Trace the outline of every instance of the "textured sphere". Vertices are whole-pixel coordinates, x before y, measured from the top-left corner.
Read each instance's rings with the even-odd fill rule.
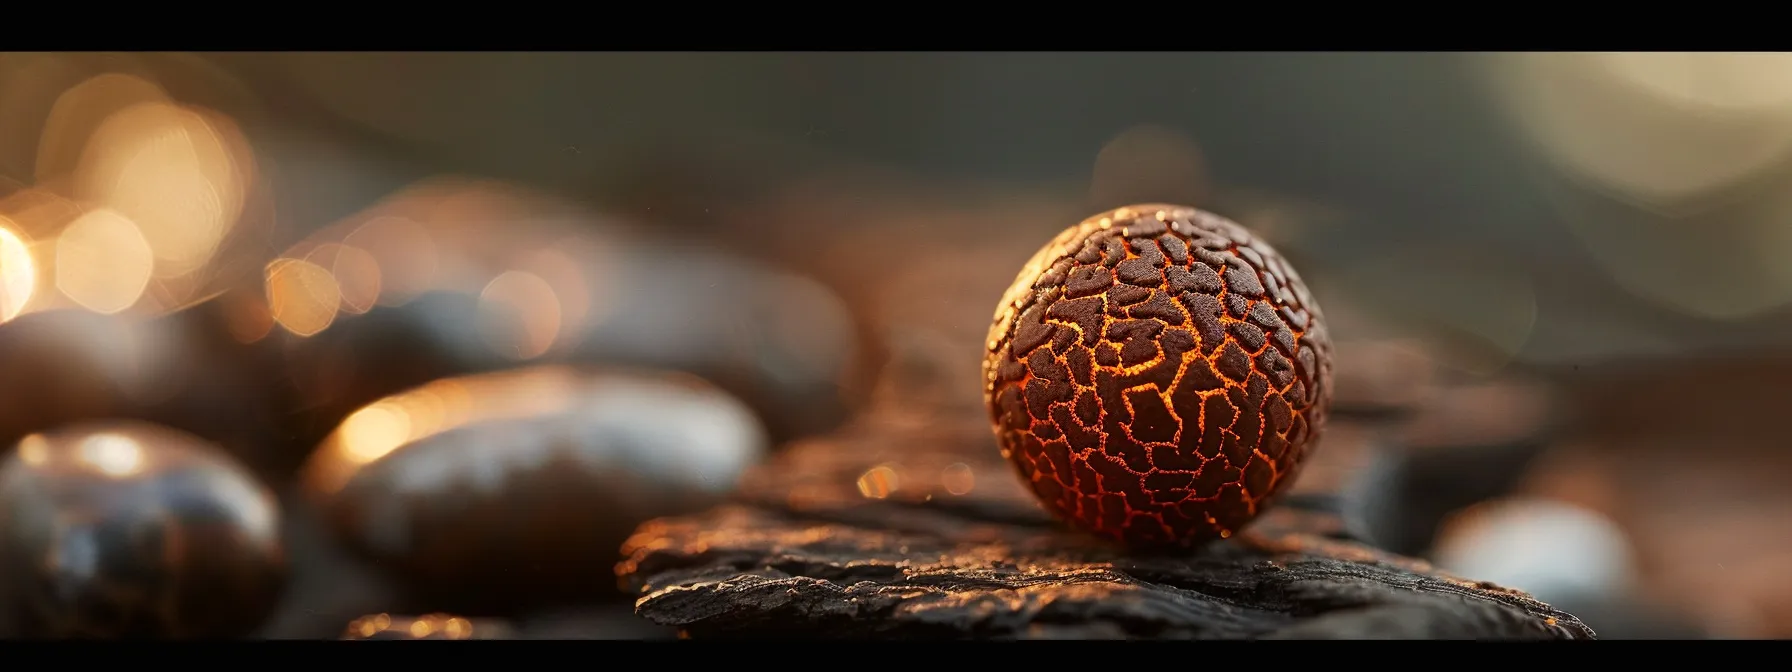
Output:
[[[1322,316],[1303,283],[1278,253],[1235,222],[1191,208],[1167,205],[1137,205],[1098,214],[1059,234],[1027,263],[998,306],[984,362],[985,397],[1002,451],[1048,509],[1079,528],[1134,546],[1188,546],[1232,535],[1289,485],[1323,425],[1330,394],[1330,345]]]
[[[131,421],[80,425],[24,438],[0,468],[0,601],[16,635],[55,638],[208,638],[244,635],[256,629],[275,606],[286,574],[276,500],[241,467],[201,439],[159,426]]]

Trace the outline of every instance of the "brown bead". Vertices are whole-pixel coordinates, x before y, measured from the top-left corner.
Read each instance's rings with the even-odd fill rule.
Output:
[[[60,638],[207,638],[245,635],[259,627],[275,605],[285,578],[285,558],[279,535],[280,515],[275,498],[239,465],[199,438],[168,428],[138,422],[109,422],[78,425],[22,439],[0,469],[0,600],[19,636]]]
[[[694,376],[618,370],[584,371],[559,367],[539,367],[441,380],[376,402],[350,415],[322,445],[304,470],[303,485],[339,538],[389,572],[421,600],[435,608],[487,613],[615,596],[613,568],[625,537],[650,518],[700,509],[731,492],[742,471],[767,451],[765,433],[746,405]]]
[[[317,250],[351,250],[369,269],[329,263],[340,286],[356,285],[350,271],[375,270],[397,278],[408,260],[393,253],[429,243],[433,269],[452,268],[396,290],[377,285],[363,292],[364,312],[343,310],[313,334],[279,333],[272,338],[285,357],[281,375],[297,405],[295,433],[315,444],[344,414],[381,397],[440,378],[481,373],[527,365],[594,363],[674,369],[699,375],[732,392],[755,409],[775,439],[783,440],[823,432],[841,423],[852,409],[845,389],[856,374],[862,345],[846,305],[832,290],[806,279],[725,251],[680,238],[622,235],[601,220],[575,219],[580,228],[533,220],[499,218],[473,225],[415,224],[401,244],[374,240],[359,226],[324,229],[286,253],[288,258],[318,259]],[[375,219],[373,230],[392,219]]]
[[[1098,214],[1059,234],[1027,263],[997,307],[984,358],[985,397],[1001,448],[1048,509],[1079,528],[1135,546],[1187,546],[1232,535],[1288,486],[1323,426],[1331,394],[1331,345],[1322,316],[1303,282],[1276,251],[1234,222],[1191,208],[1167,205],[1138,205]]]

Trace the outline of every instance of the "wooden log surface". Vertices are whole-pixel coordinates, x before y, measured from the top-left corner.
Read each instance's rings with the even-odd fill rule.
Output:
[[[748,476],[736,501],[696,515],[651,521],[630,538],[617,572],[625,587],[638,592],[637,614],[693,638],[756,636],[1045,639],[1058,638],[1134,639],[1361,638],[1593,639],[1595,633],[1578,619],[1515,590],[1446,574],[1420,561],[1379,551],[1353,539],[1323,498],[1291,497],[1232,538],[1189,553],[1149,555],[1132,553],[1060,527],[1031,499],[997,451],[986,420],[968,414],[908,422],[872,415],[828,437],[797,444]]]

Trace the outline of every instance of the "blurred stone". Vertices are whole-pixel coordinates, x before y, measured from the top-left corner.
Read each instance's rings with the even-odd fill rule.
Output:
[[[1443,520],[1466,507],[1513,492],[1533,460],[1542,448],[1541,444],[1520,443],[1502,445],[1462,447],[1421,451],[1395,449],[1375,454],[1360,470],[1346,491],[1347,509],[1360,519],[1365,536],[1378,547],[1409,555],[1422,555],[1430,547]]]
[[[283,541],[290,558],[289,587],[271,618],[256,634],[258,639],[316,640],[337,638],[342,632],[344,623],[360,615],[405,611],[407,606],[389,579],[358,557],[337,545],[336,540],[305,499],[290,495],[282,498],[287,517],[283,526]]]
[[[75,425],[22,439],[0,469],[0,597],[15,636],[38,638],[214,638],[249,634],[271,613],[284,586],[286,559],[280,540],[280,511],[273,496],[236,463],[196,436],[141,422],[106,422]]]
[[[1480,503],[1450,516],[1442,526],[1430,556],[1436,564],[1453,572],[1487,578],[1554,602],[1595,601],[1630,593],[1636,574],[1634,553],[1623,531],[1610,519],[1592,510],[1546,499],[1506,498]]]
[[[376,308],[365,315],[345,318],[326,331],[304,339],[276,333],[274,339],[281,353],[278,379],[288,385],[300,447],[295,454],[295,467],[321,438],[353,410],[380,397],[445,377],[498,370],[510,363],[488,349],[476,335],[477,296],[432,291],[397,307]]]
[[[323,444],[303,471],[304,487],[337,537],[387,571],[414,602],[432,609],[491,615],[616,598],[612,566],[622,541],[636,524],[652,517],[702,509],[733,490],[741,471],[767,451],[766,437],[749,409],[727,394],[690,375],[613,370],[587,372],[552,366],[441,380],[356,410]]]
[[[1771,419],[1784,412],[1783,389],[1792,369],[1792,356],[1782,347],[1668,358],[1636,359],[1565,367],[1555,372],[1578,411],[1574,442],[1561,445],[1533,470],[1525,485],[1527,492],[1572,501],[1599,510],[1624,528],[1638,551],[1640,593],[1686,617],[1715,638],[1784,638],[1792,636],[1792,583],[1782,570],[1792,559],[1792,471],[1783,429]]]
[[[906,413],[922,407],[982,408],[980,379],[968,387],[952,381],[968,375],[975,379],[991,320],[1002,293],[1028,258],[1066,222],[1086,216],[1087,203],[1057,188],[997,188],[947,184],[842,161],[836,157],[815,157],[807,163],[826,167],[762,187],[756,199],[741,199],[704,216],[710,229],[732,249],[745,250],[816,279],[838,292],[858,323],[867,330],[867,388],[878,390],[880,410],[899,403]],[[932,370],[930,388],[920,393],[951,396],[919,400],[911,390],[891,394],[886,374],[912,382],[915,369]]]
[[[861,330],[839,295],[815,281],[717,250],[670,241],[643,241],[614,253],[593,286],[605,289],[612,302],[601,318],[595,318],[570,357],[575,362],[614,363],[687,371],[711,380],[755,408],[776,443],[823,432],[838,426],[862,401],[855,383],[864,364]]]
[[[1438,565],[1455,572],[1482,577],[1519,588],[1564,609],[1570,609],[1598,632],[1601,639],[1698,639],[1708,635],[1689,613],[1644,598],[1634,550],[1626,532],[1615,522],[1597,511],[1561,501],[1521,495],[1478,504],[1453,515],[1445,522],[1431,556]]]
[[[1419,555],[1430,549],[1440,525],[1450,515],[1472,505],[1512,493],[1570,416],[1563,399],[1544,383],[1524,378],[1510,377],[1438,386],[1405,416],[1385,430],[1385,450],[1376,451],[1358,469],[1352,483],[1344,489],[1350,512],[1363,526],[1362,531],[1377,546],[1400,554]]]
[[[672,369],[702,375],[752,404],[776,442],[825,430],[840,422],[856,405],[854,380],[863,364],[859,330],[841,299],[818,283],[688,239],[629,235],[627,227],[556,205],[542,216],[483,187],[438,184],[380,207],[315,234],[286,254],[303,260],[329,256],[343,305],[314,335],[283,333],[271,340],[285,353],[286,371],[301,410],[299,434],[315,441],[348,412],[379,397],[442,377],[480,373],[531,364],[592,363]]]
[[[242,366],[239,349],[216,338],[196,309],[154,319],[106,316],[82,311],[57,311],[27,314],[0,325],[0,389],[12,391],[0,408],[0,443],[9,444],[30,433],[80,421],[113,418],[144,420],[187,432],[219,444],[260,473],[269,473],[279,460],[281,441],[271,404],[250,367]]]
[[[1637,419],[1664,432],[1652,438],[1632,437],[1629,432],[1588,434],[1546,456],[1527,477],[1522,490],[1528,494],[1574,501],[1614,519],[1632,541],[1638,558],[1637,594],[1668,609],[1671,614],[1715,638],[1783,638],[1792,635],[1792,585],[1782,570],[1792,558],[1792,501],[1785,484],[1792,479],[1792,463],[1775,444],[1751,444],[1743,438],[1715,443],[1700,434],[1667,433],[1671,420],[1643,415]],[[1707,421],[1693,416],[1683,420],[1698,427]]]
[[[1417,561],[1308,532],[1310,518],[1287,506],[1269,511],[1238,537],[1181,555],[1131,555],[1058,526],[1029,496],[999,458],[986,422],[963,420],[910,429],[871,418],[834,435],[797,444],[751,474],[739,502],[689,516],[646,523],[628,542],[618,574],[642,596],[636,610],[651,621],[680,628],[688,637],[806,636],[916,638],[1253,638],[1287,636],[1346,638],[1420,638],[1424,637],[1590,639],[1593,633],[1573,617],[1507,588],[1446,576]]]

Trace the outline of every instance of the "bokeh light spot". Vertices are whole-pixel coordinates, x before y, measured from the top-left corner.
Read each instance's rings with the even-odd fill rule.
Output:
[[[880,465],[865,472],[857,481],[858,488],[862,496],[872,499],[885,499],[900,487],[899,475],[894,469],[886,465]]]
[[[144,464],[145,458],[143,447],[133,438],[120,434],[102,433],[86,438],[79,447],[79,461],[105,475],[116,478],[128,477],[138,472]]]
[[[14,230],[14,223],[0,216],[0,323],[18,316],[29,303],[35,293],[37,281],[37,267],[31,256],[29,243]]]
[[[133,221],[114,211],[102,209],[88,212],[69,224],[57,240],[55,269],[57,286],[70,300],[91,311],[106,314],[118,313],[136,304],[146,289],[153,273],[154,257],[149,244]]]
[[[268,302],[273,320],[289,332],[302,337],[316,334],[329,327],[336,317],[341,300],[340,291],[334,278],[329,271],[311,262],[283,257],[268,265],[266,280]]]
[[[489,346],[502,355],[519,359],[530,359],[546,353],[558,338],[561,326],[561,305],[553,287],[541,277],[523,271],[508,271],[493,279],[481,293],[479,308],[481,330]]]
[[[93,134],[78,170],[75,197],[122,212],[138,224],[157,259],[156,277],[178,277],[192,272],[207,264],[239,216],[243,205],[244,175],[240,174],[229,146],[203,115],[164,102],[135,105],[112,116]]]
[[[336,243],[324,243],[305,256],[306,260],[330,271],[336,282],[341,295],[341,310],[353,314],[362,314],[371,309],[378,301],[381,290],[381,276],[378,261],[365,250]]]
[[[121,73],[106,73],[89,78],[61,93],[56,99],[43,123],[36,156],[35,176],[40,183],[64,176],[75,171],[88,147],[92,144],[96,132],[113,114],[139,104],[165,102],[169,97],[160,86],[142,78]]]

